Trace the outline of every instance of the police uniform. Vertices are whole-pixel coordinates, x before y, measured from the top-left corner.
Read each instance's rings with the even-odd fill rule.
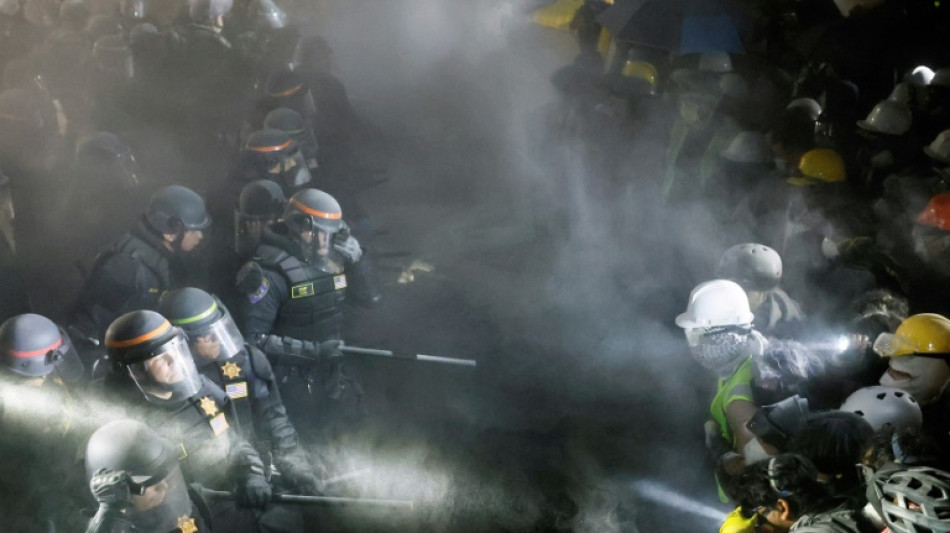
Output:
[[[112,250],[99,255],[87,280],[73,306],[71,326],[79,330],[84,338],[99,340],[111,321],[126,312],[138,309],[154,309],[161,295],[172,285],[172,254],[164,247],[161,235],[149,228],[145,220],[139,220],[131,232],[121,238]]]

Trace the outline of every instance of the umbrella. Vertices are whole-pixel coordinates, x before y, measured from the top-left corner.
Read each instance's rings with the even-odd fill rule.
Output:
[[[744,51],[734,19],[719,0],[618,0],[615,4],[599,15],[598,22],[610,31],[615,39],[667,50],[678,54],[712,52],[726,52],[735,53]]]

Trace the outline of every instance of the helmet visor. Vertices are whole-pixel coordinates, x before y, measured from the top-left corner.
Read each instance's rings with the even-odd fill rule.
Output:
[[[153,356],[142,361],[130,364],[128,368],[131,376],[148,401],[156,403],[178,402],[194,396],[200,388],[200,378],[187,343],[183,336],[177,335],[152,351]]]
[[[172,465],[170,470],[150,477],[133,476],[133,482],[131,488],[132,502],[127,515],[137,531],[177,531],[182,524],[187,522],[192,513],[192,504],[188,496],[187,487],[177,462]]]
[[[240,332],[229,314],[224,313],[222,317],[208,325],[197,329],[188,331],[189,346],[198,366],[202,366],[210,362],[230,359],[244,349],[244,341]]]

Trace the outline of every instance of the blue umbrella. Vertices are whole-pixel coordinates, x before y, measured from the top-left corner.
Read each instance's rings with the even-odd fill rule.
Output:
[[[710,52],[740,53],[744,51],[734,19],[719,0],[617,0],[615,4],[599,15],[597,20],[618,40],[663,49],[678,54]]]

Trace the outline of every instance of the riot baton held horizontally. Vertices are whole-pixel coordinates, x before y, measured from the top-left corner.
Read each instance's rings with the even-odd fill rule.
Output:
[[[276,503],[329,506],[359,506],[393,508],[413,510],[414,502],[410,500],[398,500],[342,497],[328,496],[316,496],[274,493],[270,501]],[[203,487],[200,491],[201,495],[210,500],[231,501],[235,499],[234,492],[211,490]]]
[[[375,349],[349,346],[340,344],[339,349],[343,354],[365,355],[390,358],[402,360],[437,363],[475,367],[477,366],[477,361],[470,359],[460,359],[420,354],[402,353],[398,353],[388,350]]]

